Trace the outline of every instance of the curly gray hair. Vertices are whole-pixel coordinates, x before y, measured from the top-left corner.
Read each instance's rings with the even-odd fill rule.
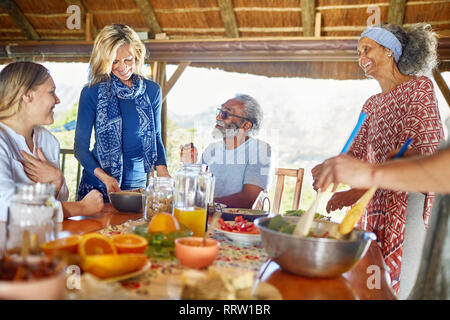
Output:
[[[252,127],[249,131],[250,134],[256,134],[261,127],[262,122],[263,118],[263,112],[258,102],[252,97],[248,95],[244,94],[238,94],[232,99],[242,102],[244,105],[244,109],[246,116],[250,119],[252,123]]]
[[[432,30],[430,25],[425,23],[418,23],[410,26],[407,30],[397,25],[391,24],[383,24],[381,27],[391,32],[400,42],[402,46],[402,54],[397,64],[398,69],[402,74],[409,75],[426,75],[431,73],[438,63],[437,52],[437,36]]]

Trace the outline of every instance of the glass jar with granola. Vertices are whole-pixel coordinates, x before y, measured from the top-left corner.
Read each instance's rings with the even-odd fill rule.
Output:
[[[146,210],[144,210],[144,217],[146,221],[150,221],[154,214],[162,212],[172,213],[173,205],[174,185],[174,181],[172,178],[164,177],[156,177],[154,178],[150,178],[148,186],[145,191],[147,197],[146,202]]]

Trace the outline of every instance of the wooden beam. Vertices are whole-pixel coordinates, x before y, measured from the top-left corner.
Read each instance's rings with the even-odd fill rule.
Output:
[[[86,13],[85,33],[86,41],[91,41],[94,39],[93,32],[93,15],[90,13]]]
[[[303,36],[311,37],[314,36],[314,31],[315,9],[315,0],[301,0],[302,25],[303,27]]]
[[[68,7],[72,5],[76,5],[80,8],[81,20],[81,27],[82,29],[86,29],[86,22],[85,24],[86,18],[87,10],[83,4],[80,0],[65,0],[65,2]],[[92,25],[90,26],[91,30],[92,37],[95,38],[98,33],[98,29],[96,27],[93,18],[92,19]]]
[[[153,81],[159,84],[162,90],[166,84],[166,62],[157,61],[152,63],[152,69]],[[167,135],[167,105],[165,100],[162,100],[161,115],[161,134],[163,145],[166,145]]]
[[[141,12],[142,16],[152,35],[152,37],[157,34],[162,33],[163,31],[158,21],[157,20],[155,13],[151,5],[148,0],[135,0],[137,5]]]
[[[448,86],[446,82],[443,78],[438,68],[435,68],[433,71],[433,75],[435,80],[443,95],[449,107],[450,107],[450,91]]]
[[[14,1],[10,0],[0,0],[0,7],[7,11],[7,12],[16,25],[17,25],[28,39],[37,40],[41,39],[39,35],[20,9]]]
[[[184,71],[190,64],[190,62],[184,62],[179,64],[176,70],[169,80],[165,83],[162,89],[163,100],[164,102],[168,94],[173,87]]]
[[[404,16],[405,12],[406,0],[390,0],[390,2],[388,14],[388,23],[394,24],[402,26],[403,24]]]
[[[273,62],[302,61],[357,61],[356,49],[358,40],[354,38],[343,37],[341,38],[323,37],[319,39],[311,38],[287,38],[232,39],[206,40],[182,40],[178,41],[168,40],[152,40],[145,43],[146,48],[151,54],[151,61],[162,61],[170,63],[193,62],[258,62],[269,61]],[[13,47],[9,41],[0,41],[0,59],[23,58],[27,56],[45,56],[49,58],[71,59],[80,58],[89,58],[92,51],[92,43],[84,41],[14,41]],[[443,37],[438,39],[438,54],[441,61],[446,62],[450,61],[450,37]]]
[[[238,38],[240,37],[239,32],[237,25],[235,16],[233,11],[233,7],[232,0],[218,0],[218,3],[220,10],[221,17],[224,24],[225,30],[227,37],[232,38]]]
[[[321,35],[321,13],[319,12],[316,13],[315,22],[315,29],[314,36],[316,37],[320,37]]]

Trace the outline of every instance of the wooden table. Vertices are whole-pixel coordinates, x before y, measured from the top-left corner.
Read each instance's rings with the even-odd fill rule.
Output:
[[[322,279],[302,277],[285,272],[274,262],[270,262],[263,274],[262,279],[275,286],[286,300],[302,300],[317,299],[324,300],[387,299],[396,299],[389,284],[389,277],[383,262],[380,250],[373,240],[372,243],[364,258],[350,271],[338,278],[328,279]],[[93,216],[83,217],[75,217],[64,220],[63,225],[63,231],[72,234],[80,234],[97,231],[112,225],[116,225],[121,224],[129,220],[137,220],[143,216],[140,214],[130,214],[120,213],[113,208],[110,204],[106,204],[102,212]],[[261,269],[265,268],[267,264],[264,264]]]

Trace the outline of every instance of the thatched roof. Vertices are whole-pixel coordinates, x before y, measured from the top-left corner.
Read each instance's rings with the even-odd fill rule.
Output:
[[[380,12],[380,22],[391,22],[407,26],[419,22],[428,22],[441,38],[439,51],[442,62],[441,70],[449,70],[450,52],[450,1],[445,0],[275,0],[63,0],[36,1],[32,0],[0,0],[0,63],[19,58],[32,58],[36,60],[71,61],[88,61],[94,35],[106,25],[113,23],[123,23],[142,33],[150,53],[149,59],[174,63],[190,60],[194,66],[218,67],[233,71],[248,72],[273,76],[298,76],[344,78],[361,78],[362,74],[356,64],[356,42],[359,35],[375,13]],[[81,24],[79,29],[68,29],[67,23],[74,11],[67,10],[71,4],[80,7]]]

